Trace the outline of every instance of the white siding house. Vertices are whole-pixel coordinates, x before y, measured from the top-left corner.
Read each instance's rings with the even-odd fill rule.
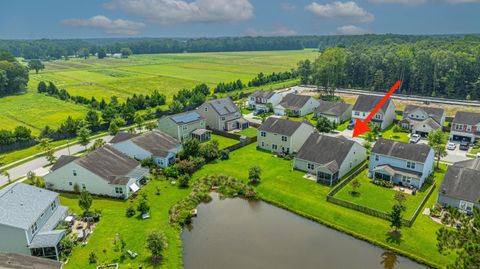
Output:
[[[287,94],[283,99],[278,105],[274,107],[274,114],[281,116],[287,116],[287,112],[291,112],[289,116],[302,116],[313,113],[315,109],[319,106],[319,101],[316,99],[310,96],[294,94]]]
[[[370,113],[381,100],[382,98],[381,96],[367,95],[359,95],[352,109],[352,114],[351,118],[355,123],[357,119],[363,121],[367,118]],[[396,117],[395,106],[394,102],[389,98],[382,106],[379,111],[375,114],[371,120],[371,123],[376,124],[380,127],[381,130],[384,130],[391,125],[394,121]]]
[[[280,152],[288,154],[295,153],[300,149],[311,133],[314,133],[314,128],[310,123],[293,121],[270,117],[266,119],[264,123],[257,129],[257,148],[273,152],[280,153]]]

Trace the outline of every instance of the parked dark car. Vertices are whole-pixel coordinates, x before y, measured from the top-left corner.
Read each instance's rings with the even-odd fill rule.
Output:
[[[461,150],[467,151],[469,148],[469,143],[465,141],[463,143],[462,141],[459,147],[460,151]]]
[[[351,121],[347,127],[348,130],[353,130],[355,126],[355,122],[352,121],[352,123]]]

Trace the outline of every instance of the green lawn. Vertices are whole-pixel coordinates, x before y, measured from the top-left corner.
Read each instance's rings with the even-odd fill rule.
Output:
[[[351,121],[347,121],[343,123],[338,125],[337,126],[336,130],[341,132],[342,131],[346,130],[350,122]]]
[[[149,204],[151,207],[151,219],[141,220],[136,216],[129,218],[125,217],[126,208],[128,205],[137,203],[130,201],[123,201],[100,198],[94,198],[92,209],[97,209],[101,210],[102,214],[101,220],[88,240],[88,244],[84,246],[79,245],[75,247],[68,263],[63,267],[67,269],[72,268],[96,268],[96,264],[89,264],[88,259],[89,253],[93,252],[97,255],[99,263],[107,263],[118,262],[122,265],[121,268],[138,268],[140,264],[145,268],[153,268],[149,265],[150,255],[148,251],[145,247],[145,239],[149,232],[157,230],[164,232],[168,239],[168,246],[164,254],[163,268],[182,268],[182,249],[180,235],[180,231],[172,227],[168,222],[168,211],[171,206],[184,197],[191,191],[187,189],[180,189],[166,181],[151,181],[141,191],[147,193]],[[132,260],[128,254],[124,260],[120,260],[120,253],[114,251],[113,243],[114,237],[118,233],[126,243],[126,249],[130,249],[140,255]],[[82,211],[78,206],[78,200],[76,195],[62,194],[60,197],[61,204],[65,205],[78,214]],[[161,188],[161,194],[156,196],[156,188]]]
[[[335,196],[337,198],[348,201],[374,209],[388,213],[396,202],[394,196],[397,191],[376,185],[372,183],[370,178],[368,178],[366,174],[368,170],[365,170],[356,177],[361,185],[356,191],[358,194],[352,196],[351,191],[353,190],[351,182],[341,189]],[[405,194],[406,198],[405,204],[406,210],[404,214],[404,219],[409,219],[411,218],[425,196],[428,186],[425,187],[415,195]],[[438,173],[438,177],[443,177],[443,174]]]
[[[257,129],[252,127],[250,127],[248,128],[243,130],[238,133],[238,134],[243,135],[249,137],[253,137],[257,136]]]
[[[221,136],[213,134],[211,136],[211,141],[214,140],[218,141],[219,143],[219,148],[222,149],[233,145],[239,143],[239,140],[237,140]]]
[[[338,229],[365,239],[385,247],[392,248],[399,252],[440,267],[447,263],[452,262],[452,256],[444,256],[439,253],[436,247],[436,232],[441,226],[433,221],[427,216],[420,214],[411,228],[402,228],[403,237],[400,243],[391,242],[386,233],[390,230],[389,222],[384,220],[333,204],[326,201],[326,196],[330,188],[303,178],[304,173],[292,170],[292,161],[286,161],[268,153],[257,151],[254,143],[231,153],[229,160],[208,164],[193,176],[197,178],[204,175],[222,173],[246,180],[248,176],[248,168],[254,165],[260,166],[262,170],[262,182],[256,188],[262,199]],[[428,208],[436,202],[436,190],[425,204]],[[442,180],[437,178],[438,187]]]
[[[393,126],[395,125],[392,125],[386,129],[382,132],[382,136],[383,138],[388,139],[404,142],[408,143],[409,141],[409,134],[405,132],[394,132],[393,130]]]
[[[12,162],[26,158],[39,153],[43,151],[36,146],[32,146],[24,149],[11,152],[3,154],[2,156],[4,157],[5,164],[8,164]],[[54,147],[60,146],[72,141],[76,140],[76,138],[67,140],[52,141],[51,144]]]

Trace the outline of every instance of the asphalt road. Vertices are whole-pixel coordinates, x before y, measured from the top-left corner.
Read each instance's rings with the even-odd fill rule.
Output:
[[[10,175],[11,181],[27,175],[28,172],[32,171],[36,172],[37,175],[42,176],[49,170],[45,169],[41,169],[49,164],[45,157],[39,157],[29,161],[22,164],[7,170]],[[54,155],[59,158],[62,155],[72,155],[80,152],[85,149],[85,147],[77,144],[78,145],[72,145],[68,148],[63,149],[56,151]],[[0,175],[0,187],[8,183],[8,178],[3,175]],[[111,140],[112,136],[108,135],[101,138],[102,139],[107,142]],[[93,146],[94,141],[100,138],[94,138],[87,147]]]

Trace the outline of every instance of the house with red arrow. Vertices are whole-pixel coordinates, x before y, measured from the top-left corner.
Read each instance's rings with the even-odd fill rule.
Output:
[[[352,112],[352,120],[357,123],[357,119],[362,121],[366,120],[370,113],[382,100],[383,96],[369,95],[359,95],[353,107]],[[395,106],[394,102],[390,99],[386,99],[386,100],[375,115],[370,119],[370,122],[379,126],[381,130],[384,130],[390,126],[394,121],[396,117]]]

